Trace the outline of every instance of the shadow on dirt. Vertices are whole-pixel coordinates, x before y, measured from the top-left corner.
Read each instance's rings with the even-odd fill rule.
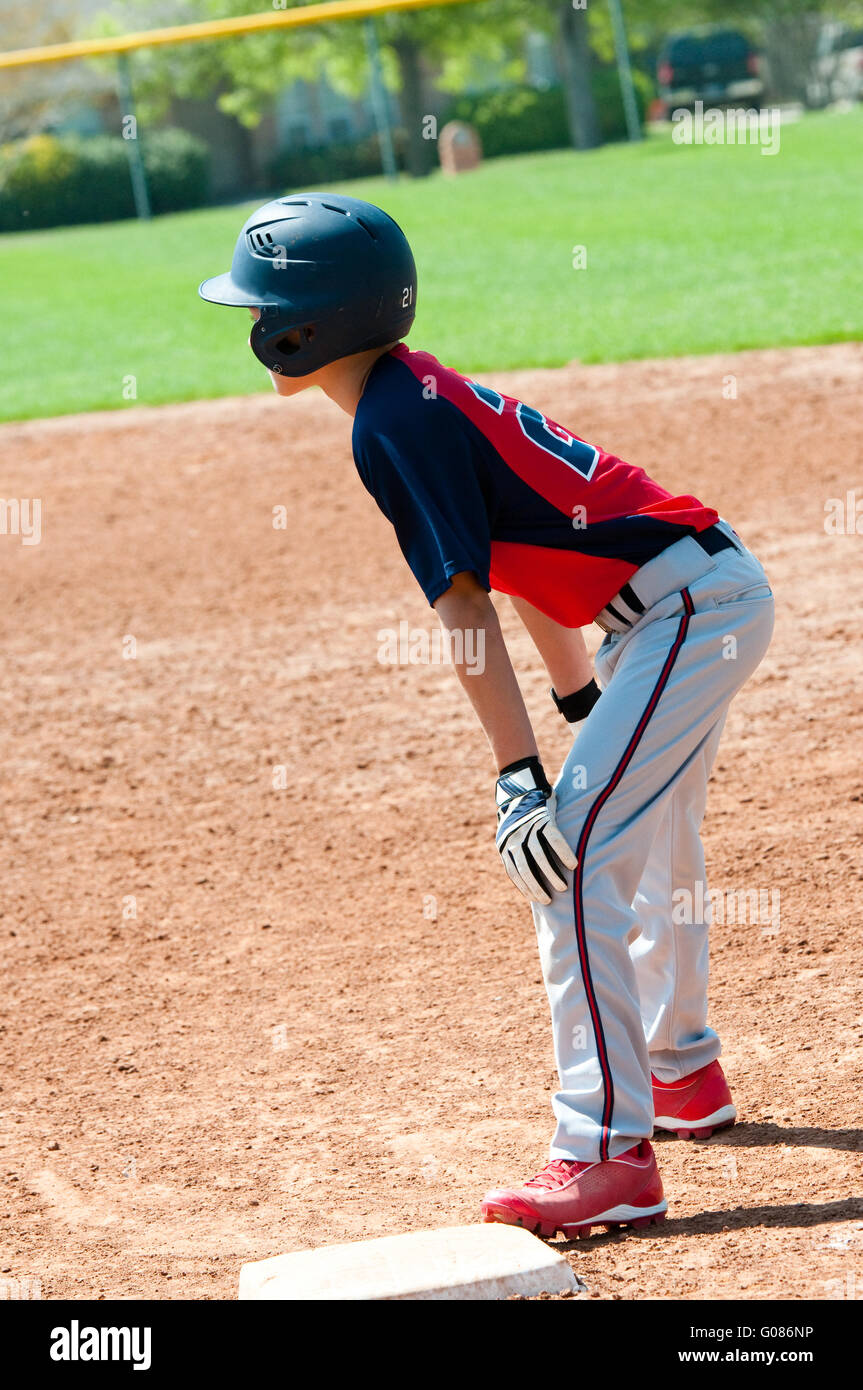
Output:
[[[831,1129],[801,1126],[784,1126],[771,1122],[751,1123],[739,1122],[725,1130],[719,1130],[708,1140],[681,1141],[671,1134],[656,1131],[651,1142],[655,1144],[690,1142],[696,1147],[750,1147],[773,1146],[819,1147],[852,1152],[863,1152],[863,1129]]]
[[[863,1219],[863,1198],[851,1198],[823,1204],[805,1203],[770,1206],[747,1207],[701,1212],[690,1218],[670,1217],[642,1231],[621,1228],[583,1239],[546,1242],[562,1253],[588,1249],[625,1240],[652,1240],[685,1235],[709,1234],[721,1231],[730,1232],[759,1227],[804,1228],[828,1223]]]

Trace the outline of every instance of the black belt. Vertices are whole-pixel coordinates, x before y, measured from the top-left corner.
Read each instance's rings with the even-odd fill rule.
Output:
[[[721,530],[716,524],[701,532],[694,534],[692,538],[696,541],[707,554],[713,555],[728,547],[737,548],[734,541]]]

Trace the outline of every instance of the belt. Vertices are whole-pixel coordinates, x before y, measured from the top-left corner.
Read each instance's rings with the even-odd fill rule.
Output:
[[[621,588],[611,601],[607,603],[594,620],[601,629],[607,632],[617,632],[625,630],[634,625],[645,611],[645,606],[628,581]],[[692,534],[691,538],[710,556],[728,548],[737,548],[735,541],[715,524],[701,532]]]
[[[737,548],[735,542],[716,525],[712,526],[692,537],[709,556],[729,547]]]

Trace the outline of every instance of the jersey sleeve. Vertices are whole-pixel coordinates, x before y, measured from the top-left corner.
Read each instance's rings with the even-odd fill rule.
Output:
[[[462,428],[458,412],[446,402],[441,401],[414,422],[410,435],[396,425],[378,426],[365,433],[354,454],[362,481],[394,528],[402,552],[430,605],[448,588],[454,575],[469,570],[486,590],[490,589],[491,532],[488,508],[479,475],[480,461],[467,431]]]

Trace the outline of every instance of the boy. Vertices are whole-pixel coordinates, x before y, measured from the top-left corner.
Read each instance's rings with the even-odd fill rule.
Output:
[[[255,321],[249,343],[283,396],[317,385],[353,418],[353,453],[363,482],[393,526],[403,553],[447,635],[475,631],[475,644],[450,641],[456,672],[486,732],[496,764],[497,846],[510,878],[532,905],[551,1014],[560,1087],[552,1102],[557,1124],[546,1168],[526,1184],[487,1193],[482,1218],[569,1237],[590,1233],[591,1226],[647,1225],[664,1217],[667,1206],[650,1141],[654,1126],[689,1138],[733,1122],[737,1115],[719,1062],[719,1038],[707,1024],[707,920],[674,925],[671,895],[688,889],[691,904],[707,902],[700,837],[707,781],[730,700],[761,660],[773,629],[773,599],[764,571],[727,524],[692,496],[672,496],[636,468],[571,434],[529,406],[481,385],[402,345],[414,318],[417,272],[400,228],[381,209],[345,196],[308,192],[268,203],[249,218],[238,238],[231,271],[200,286],[204,299],[249,308]],[[556,707],[575,728],[575,742],[553,789],[548,781],[491,600],[489,589],[509,594],[549,671]],[[606,632],[596,659],[601,695],[579,629],[594,620]],[[454,654],[485,650],[481,672]]]

